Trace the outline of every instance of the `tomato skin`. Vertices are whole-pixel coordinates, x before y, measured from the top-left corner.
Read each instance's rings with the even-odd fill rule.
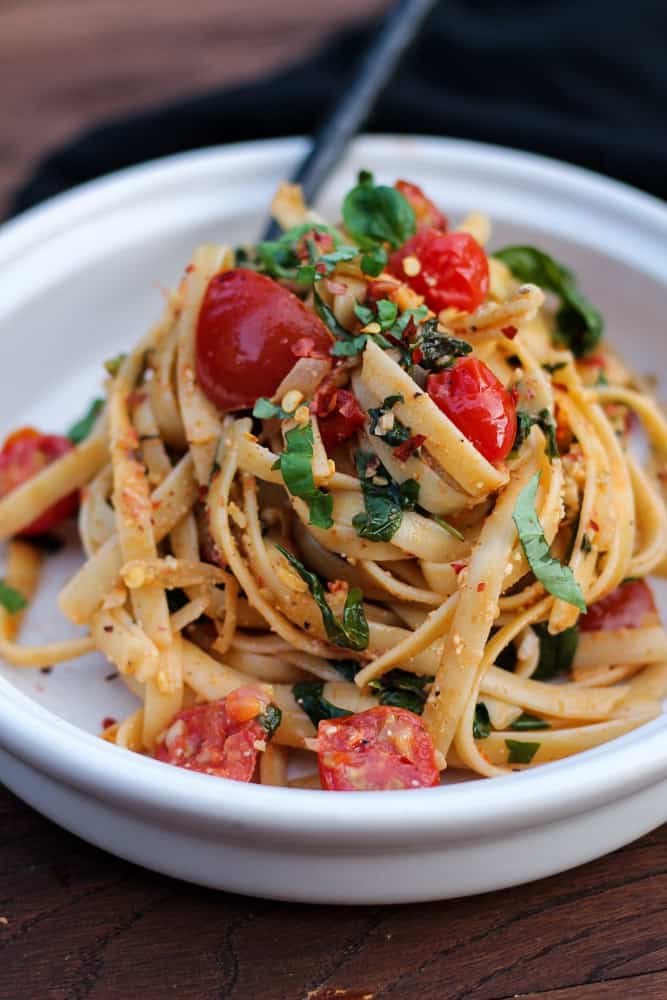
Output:
[[[360,713],[319,723],[317,740],[319,771],[323,787],[328,790],[386,790],[431,787],[439,784],[440,776],[436,764],[433,743],[419,716],[405,709],[387,706],[379,706]]]
[[[310,352],[328,354],[332,339],[323,323],[291,292],[266,276],[247,269],[226,270],[212,278],[205,293],[198,320],[196,335],[196,375],[206,396],[223,412],[250,408],[260,396],[271,397],[282,380],[295,364],[298,356],[293,350],[307,344]]]
[[[266,741],[268,735],[256,717],[268,707],[269,701],[254,688],[247,686],[234,691],[224,699],[191,707],[176,714],[156,747],[154,756],[157,760],[187,769],[239,781],[249,782],[254,774],[258,752],[256,743]]]
[[[493,373],[483,362],[471,357],[457,359],[453,366],[440,372],[428,376],[427,391],[435,403],[489,462],[495,463],[503,460],[511,450],[516,437],[517,425],[515,400]]]
[[[23,427],[7,437],[0,452],[0,497],[3,497],[35,475],[58,458],[72,450],[74,446],[68,438],[58,435],[46,435],[30,427]],[[79,500],[78,490],[61,499],[21,531],[21,535],[32,536],[43,534],[53,529],[77,511]]]
[[[602,599],[589,607],[585,615],[580,616],[578,623],[580,630],[585,631],[611,630],[623,628],[634,628],[641,627],[647,618],[656,619],[658,614],[653,595],[649,585],[642,578],[622,583]]]
[[[447,217],[442,213],[431,199],[427,197],[419,186],[411,182],[400,179],[393,186],[407,199],[415,214],[417,229],[432,228],[446,232],[448,225]]]
[[[335,447],[351,437],[364,425],[365,415],[355,396],[351,391],[344,389],[333,389],[331,398],[327,401],[328,411],[318,418],[318,424],[323,443],[327,452],[331,452]]]
[[[389,258],[388,270],[423,296],[427,305],[436,313],[449,307],[468,312],[477,308],[485,298],[489,289],[489,270],[487,257],[483,249],[470,234],[463,232],[443,233],[433,228],[420,230]],[[405,257],[416,257],[421,266],[419,273],[410,276],[404,269]]]

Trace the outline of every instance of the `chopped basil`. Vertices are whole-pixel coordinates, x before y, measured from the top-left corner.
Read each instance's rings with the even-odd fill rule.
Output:
[[[24,609],[27,605],[27,601],[21,593],[0,579],[0,604],[9,614],[15,614]]]
[[[288,412],[264,397],[260,397],[256,402],[252,412],[253,416],[260,419],[272,419],[270,418],[287,419],[292,418],[293,414]]]
[[[449,534],[460,541],[465,541],[465,536],[455,527],[441,517],[425,510],[423,508],[419,508],[419,512],[428,517],[436,523]]]
[[[383,185],[375,185],[373,175],[365,170],[359,174],[358,183],[345,197],[342,208],[343,220],[347,230],[363,250],[372,251],[386,243],[395,250],[417,231],[414,211],[407,200],[396,188]]]
[[[378,694],[380,703],[406,709],[421,716],[427,697],[426,687],[433,682],[434,676],[419,675],[400,669],[395,669],[369,682],[369,687]]]
[[[315,279],[315,273],[311,273],[310,268],[315,272],[315,265],[322,259],[324,265],[318,276],[322,277],[331,272],[337,260],[330,260],[334,255],[343,253],[339,259],[346,260],[351,259],[359,253],[358,249],[353,247],[343,247],[340,234],[333,228],[323,224],[308,222],[293,227],[285,232],[279,240],[261,242],[252,247],[237,249],[235,261],[237,266],[249,267],[274,278],[309,283]],[[320,248],[316,239],[307,237],[315,232],[330,236],[335,248],[327,254],[320,255]],[[304,250],[307,256],[304,261]]]
[[[536,473],[519,495],[513,514],[513,518],[524,553],[532,571],[539,582],[554,596],[576,607],[583,612],[587,611],[583,593],[570,567],[562,564],[552,556],[536,511],[535,505],[540,473]]]
[[[317,257],[316,248],[309,250],[314,262],[300,266],[297,272],[297,280],[301,283],[309,283],[316,282],[330,275],[337,263],[349,261],[360,255],[357,247],[342,246],[335,250]]]
[[[552,374],[562,369],[567,366],[567,362],[561,361],[553,364],[547,363],[543,363],[541,367],[546,371],[551,374]]]
[[[412,352],[419,351],[419,366],[429,371],[437,371],[442,370],[453,365],[455,358],[466,356],[472,352],[472,345],[466,341],[438,332],[438,319],[432,319],[424,321],[419,328],[417,337],[410,347]]]
[[[419,487],[415,480],[407,480],[400,484],[395,482],[375,455],[359,450],[354,454],[364,499],[365,512],[355,515],[352,522],[358,535],[373,541],[390,541],[400,526],[404,509],[414,509],[418,496]]]
[[[73,444],[79,444],[89,436],[99,414],[105,405],[105,401],[100,398],[96,398],[91,403],[87,411],[83,417],[69,428],[67,432],[67,436]]]
[[[530,764],[537,751],[539,750],[541,744],[537,742],[531,742],[520,740],[514,740],[508,739],[504,741],[508,751],[508,764]]]
[[[475,712],[473,720],[473,739],[485,739],[490,735],[491,727],[488,710],[486,706],[483,702],[478,702],[475,708]]]
[[[377,277],[384,269],[388,261],[388,254],[384,247],[378,246],[365,252],[361,258],[360,265],[362,272],[372,277]]]
[[[280,725],[282,717],[282,712],[277,706],[271,703],[267,707],[264,713],[256,717],[258,722],[266,732],[267,739],[271,739]]]
[[[569,672],[571,668],[577,648],[579,636],[579,631],[576,625],[569,628],[555,635],[550,635],[546,623],[540,623],[532,626],[538,637],[539,643],[539,659],[537,667],[532,676],[536,680],[546,681]]]
[[[374,322],[378,323],[383,332],[391,329],[397,321],[398,315],[398,308],[392,301],[385,299],[381,299],[376,302],[374,310],[368,306],[361,305],[357,303],[354,308],[355,314],[360,321],[366,326]]]
[[[599,312],[577,288],[575,276],[570,271],[543,252],[531,246],[508,246],[496,252],[494,256],[504,262],[516,277],[523,282],[531,282],[560,296],[561,305],[556,315],[558,339],[567,345],[575,356],[582,357],[594,350],[602,336],[603,320]]]
[[[306,681],[297,683],[293,687],[293,694],[296,701],[308,716],[316,729],[320,721],[345,717],[351,715],[350,711],[335,706],[323,696],[324,683],[315,681]]]
[[[351,357],[363,352],[368,338],[368,334],[363,334],[356,337],[350,337],[344,340],[340,339],[335,342],[330,351],[331,355],[337,357]]]
[[[348,659],[343,660],[329,660],[329,663],[348,681],[353,681],[360,669],[359,661]]]
[[[525,712],[523,712],[510,726],[511,729],[517,731],[525,731],[547,729],[551,728],[549,723],[545,720]]]
[[[297,426],[286,433],[286,449],[279,457],[273,468],[280,469],[285,485],[291,494],[300,498],[308,505],[311,525],[325,529],[332,528],[333,499],[330,494],[316,487],[312,473],[313,441],[312,425],[310,422],[303,427]]]
[[[556,437],[556,427],[552,416],[548,408],[543,408],[536,416],[523,410],[517,410],[517,431],[512,450],[512,454],[516,454],[529,435],[532,426],[537,425],[543,432],[545,439],[545,453],[550,460],[560,457]]]
[[[326,599],[324,588],[322,583],[317,575],[307,570],[298,559],[280,545],[275,545],[308,586],[311,594],[320,609],[327,637],[334,645],[360,651],[367,648],[369,639],[369,630],[363,607],[363,593],[358,587],[349,590],[344,606],[342,622],[337,620]]]
[[[118,355],[104,362],[104,367],[112,377],[116,377],[119,371],[121,366],[127,357],[127,353],[119,353]]]
[[[381,426],[378,432],[378,424],[383,416],[390,413],[395,403],[404,403],[404,397],[400,395],[392,395],[385,398],[380,407],[369,408],[368,412],[370,420],[370,434],[379,437],[390,446],[397,447],[411,438],[411,430],[404,425],[394,416],[393,424],[384,430]]]

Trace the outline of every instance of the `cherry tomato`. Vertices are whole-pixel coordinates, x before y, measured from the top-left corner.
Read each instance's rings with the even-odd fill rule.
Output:
[[[267,732],[258,720],[268,706],[268,700],[262,693],[251,687],[242,687],[232,692],[224,699],[191,707],[177,713],[156,747],[155,758],[163,762],[191,770],[239,781],[249,782],[254,774],[259,747],[267,738]]]
[[[589,607],[587,613],[579,618],[579,628],[584,631],[610,630],[624,628],[634,628],[657,622],[657,610],[652,592],[648,584],[642,579],[628,581],[620,585],[599,601]]]
[[[292,349],[296,345],[299,353],[306,342],[310,350],[328,354],[332,339],[323,323],[291,292],[266,276],[247,269],[230,269],[213,277],[209,283],[199,315],[196,337],[196,360],[197,376],[206,396],[223,412],[251,407],[260,396],[270,397],[300,356]]]
[[[29,426],[16,431],[6,439],[0,453],[0,497],[4,496],[34,476],[53,461],[72,450],[73,446],[68,438],[58,435],[46,435]],[[76,512],[79,501],[78,490],[61,499],[21,531],[22,535],[32,536],[46,533]]]
[[[504,459],[512,448],[516,435],[517,425],[515,400],[493,373],[483,362],[471,357],[458,359],[453,366],[440,372],[428,376],[427,391],[436,404],[471,442],[488,461],[495,463]]]
[[[398,180],[394,186],[406,199],[411,206],[415,214],[417,229],[431,228],[446,231],[448,224],[447,218],[438,208],[431,199],[427,197],[419,186],[408,181]]]
[[[336,388],[332,390],[330,395],[326,402],[327,411],[322,415],[318,415],[319,428],[325,449],[330,452],[338,445],[353,436],[364,423],[365,415],[354,394],[350,390]]]
[[[321,721],[318,728],[317,745],[319,769],[323,787],[328,790],[388,790],[435,786],[439,784],[439,772],[436,765],[433,743],[419,716],[405,709],[386,706],[381,706],[347,717]]]
[[[405,282],[424,298],[427,305],[436,313],[449,306],[469,313],[479,306],[487,294],[489,287],[489,274],[488,261],[483,249],[470,234],[462,232],[442,233],[436,229],[431,228],[421,230],[390,256],[388,268],[391,273]],[[406,258],[411,258],[412,268],[406,262]],[[413,274],[412,269],[419,267],[418,273]]]

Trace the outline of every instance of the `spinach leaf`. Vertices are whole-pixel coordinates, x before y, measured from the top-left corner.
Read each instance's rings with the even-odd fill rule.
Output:
[[[266,732],[267,739],[271,739],[280,725],[282,717],[282,713],[279,707],[271,703],[267,707],[264,713],[260,714],[257,718],[258,722]]]
[[[599,312],[577,288],[576,280],[572,272],[541,251],[532,246],[507,246],[493,254],[504,263],[520,281],[533,283],[558,295],[562,302],[556,317],[558,339],[565,343],[575,356],[581,357],[593,351],[601,338],[603,330],[603,319]]]
[[[375,455],[358,450],[355,454],[355,459],[364,499],[365,512],[355,515],[352,522],[358,535],[373,541],[390,541],[400,526],[404,509],[414,509],[418,496],[419,487],[415,480],[407,480],[400,485],[395,482]]]
[[[343,612],[342,622],[338,621],[327,602],[323,585],[317,575],[307,570],[303,564],[291,553],[279,545],[275,545],[308,586],[311,594],[320,609],[327,637],[334,645],[360,651],[367,648],[369,639],[369,630],[363,607],[363,594],[359,588],[352,588],[348,593]]]
[[[96,398],[91,403],[87,411],[83,417],[69,428],[67,432],[67,436],[74,445],[79,444],[88,437],[99,414],[105,405],[105,401],[100,398]]]
[[[344,717],[354,714],[346,710],[335,706],[323,696],[324,683],[315,681],[304,681],[293,685],[293,694],[296,701],[308,716],[316,729],[320,721]]]
[[[473,739],[485,739],[490,735],[491,727],[488,710],[486,706],[483,702],[478,702],[475,708],[475,712],[473,720]]]
[[[466,341],[438,332],[438,319],[428,319],[420,325],[416,339],[411,343],[410,347],[414,363],[429,371],[438,371],[452,366],[456,358],[466,356],[472,352],[472,345]]]
[[[532,426],[537,425],[542,430],[545,437],[545,453],[550,460],[560,457],[556,437],[556,427],[552,416],[547,408],[543,408],[536,416],[523,410],[517,410],[517,431],[511,454],[516,455],[529,434]]]
[[[0,579],[0,605],[10,614],[15,614],[24,609],[27,605],[27,601],[21,593]]]
[[[350,260],[360,252],[356,247],[344,247],[339,232],[333,228],[323,224],[308,222],[290,228],[276,241],[263,241],[252,247],[236,249],[235,266],[249,267],[273,278],[309,283],[329,274],[338,260]],[[322,241],[316,234],[328,237],[327,243],[332,249],[321,255]],[[323,265],[319,270],[315,267],[321,260]]]
[[[531,742],[520,740],[513,740],[509,739],[504,741],[508,751],[508,764],[530,764],[533,758],[541,745],[539,742]]]
[[[400,395],[392,395],[385,398],[380,407],[369,408],[368,412],[370,420],[369,434],[379,437],[390,446],[397,447],[411,438],[411,430],[403,424],[394,416],[393,424],[387,428],[380,427],[378,432],[378,425],[381,419],[390,412],[395,404],[404,402],[404,397]]]
[[[309,423],[303,427],[297,426],[286,433],[286,449],[279,457],[273,468],[280,469],[285,485],[291,494],[302,499],[309,507],[311,525],[325,529],[332,528],[333,497],[315,485],[312,471],[313,441],[312,425]]]
[[[329,660],[329,663],[348,681],[352,682],[361,668],[360,662],[350,659],[346,659],[344,660]]]
[[[546,623],[540,623],[532,626],[538,637],[539,643],[539,658],[538,665],[532,676],[533,679],[544,681],[566,674],[571,670],[579,639],[579,628],[575,625],[556,635],[550,634]]]
[[[396,188],[374,184],[373,174],[363,171],[359,174],[358,183],[344,198],[342,211],[345,227],[362,249],[372,251],[387,242],[393,250],[399,247],[416,232],[415,213],[407,200]]]
[[[580,587],[570,567],[563,565],[552,556],[536,511],[535,505],[540,473],[536,473],[519,495],[513,514],[513,518],[524,553],[532,571],[548,592],[554,596],[576,607],[582,612],[586,611],[585,599]]]
[[[369,686],[373,691],[379,695],[379,700],[382,705],[388,705],[406,709],[418,715],[422,714],[427,697],[426,687],[433,682],[434,676],[419,675],[400,669],[393,669],[380,677],[370,681]]]
[[[524,712],[511,724],[510,729],[517,731],[523,731],[547,729],[551,728],[549,723],[545,720]]]

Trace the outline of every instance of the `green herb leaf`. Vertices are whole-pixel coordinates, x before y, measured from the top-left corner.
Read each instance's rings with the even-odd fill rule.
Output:
[[[347,340],[351,338],[352,334],[339,323],[332,310],[323,299],[316,287],[313,288],[314,298],[314,307],[315,311],[331,332],[337,339]]]
[[[293,685],[293,694],[296,701],[308,716],[316,729],[320,721],[345,717],[351,715],[350,711],[335,706],[323,696],[324,682],[304,681]]]
[[[267,739],[271,739],[280,725],[282,717],[282,713],[279,707],[271,703],[267,707],[264,713],[256,717],[258,722],[266,732]]]
[[[579,628],[575,625],[555,635],[550,634],[546,623],[540,623],[532,626],[538,637],[539,643],[539,659],[537,667],[531,679],[546,681],[568,673],[571,669],[578,643],[579,635]]]
[[[440,526],[444,530],[453,537],[460,541],[465,541],[465,536],[455,527],[441,517],[432,513],[424,510],[423,513]],[[419,513],[422,513],[421,508]]]
[[[345,340],[337,340],[330,351],[331,355],[337,357],[350,357],[362,353],[365,347],[368,338],[368,334],[363,334],[356,337],[352,337]]]
[[[581,545],[581,551],[587,554],[591,552],[593,547],[589,537],[585,532],[582,536]]]
[[[575,356],[582,357],[594,350],[602,336],[603,320],[599,312],[577,288],[575,276],[570,271],[543,252],[531,246],[508,246],[496,252],[494,256],[504,262],[520,281],[533,283],[558,295],[562,304],[556,316],[558,339],[565,343]]]
[[[0,579],[0,605],[10,614],[15,614],[24,609],[27,605],[27,601],[21,593]]]
[[[329,663],[348,681],[352,682],[361,668],[360,662],[350,659],[346,659],[344,660],[329,660]]]
[[[317,282],[330,275],[338,263],[352,260],[359,255],[359,248],[349,246],[342,246],[335,250],[318,256],[314,252],[312,255],[315,262],[302,265],[298,268],[296,278],[301,283]]]
[[[359,253],[357,247],[343,247],[340,233],[332,227],[320,223],[306,222],[293,227],[285,232],[279,240],[261,242],[252,247],[238,248],[235,252],[235,266],[248,267],[277,279],[305,282],[309,283],[315,279],[315,264],[324,257],[328,258],[341,251],[344,255],[341,259],[351,259]],[[307,237],[315,232],[325,234],[331,237],[335,249],[324,255],[320,255],[320,248],[315,240]],[[332,270],[336,261],[325,261],[324,276]],[[307,253],[308,259],[304,262],[304,249]]]
[[[339,623],[327,602],[323,585],[318,576],[310,571],[291,553],[280,545],[276,545],[277,548],[308,586],[311,594],[319,607],[328,639],[335,645],[360,651],[367,648],[369,639],[369,630],[363,607],[363,594],[359,588],[352,588],[348,593],[343,612],[343,620]]]
[[[472,345],[466,341],[441,333],[438,329],[438,319],[432,319],[424,321],[419,328],[417,337],[410,346],[410,352],[419,351],[420,355],[418,362],[419,366],[429,371],[437,371],[442,370],[453,365],[456,358],[466,356],[472,352]]]
[[[121,366],[127,357],[127,353],[119,353],[118,355],[104,362],[104,367],[112,377],[116,377],[119,371]]]
[[[473,720],[473,739],[485,739],[490,735],[491,727],[488,710],[486,706],[483,702],[478,702],[475,708],[475,712]]]
[[[397,403],[403,403],[405,398],[401,395],[392,395],[384,399],[380,407],[369,408],[368,412],[370,421],[369,430],[371,435],[375,435],[392,447],[397,447],[411,438],[411,430],[395,417],[393,425],[381,433],[377,430],[380,419],[392,410],[393,406]]]
[[[99,414],[105,405],[105,401],[100,398],[96,398],[91,403],[85,415],[68,429],[67,436],[73,444],[79,444],[89,436]]]
[[[312,423],[308,423],[305,427],[295,427],[286,433],[286,449],[279,457],[275,464],[280,470],[286,486],[291,494],[300,498],[308,505],[310,514],[309,524],[329,530],[333,524],[333,499],[330,494],[316,487],[312,473],[313,441]]]
[[[361,257],[360,265],[362,272],[372,277],[377,277],[386,267],[388,260],[388,254],[384,247],[378,246],[370,250],[367,250]]]
[[[359,183],[346,196],[343,202],[342,211],[345,228],[364,250],[373,250],[378,245],[387,243],[395,250],[416,232],[415,213],[407,200],[396,188],[374,184],[373,175],[363,171],[359,176]]]
[[[532,571],[548,592],[554,596],[576,607],[583,612],[587,611],[584,596],[570,566],[565,566],[552,556],[536,511],[535,505],[540,473],[536,473],[519,495],[513,514],[513,518],[524,553]]]
[[[407,480],[399,485],[394,481],[375,455],[358,450],[354,455],[364,499],[365,512],[355,515],[352,522],[358,535],[373,541],[390,541],[400,526],[404,509],[414,509],[418,497],[419,487],[415,480]]]
[[[511,724],[510,729],[517,731],[524,731],[550,729],[550,724],[545,720],[525,712],[524,712]]]
[[[547,408],[543,408],[537,416],[522,410],[517,410],[517,431],[511,454],[516,455],[530,433],[532,426],[537,425],[542,431],[545,437],[545,453],[550,460],[560,457],[556,437],[556,427],[552,416]]]
[[[420,675],[400,669],[394,669],[370,682],[369,686],[373,692],[378,694],[380,703],[406,709],[421,716],[427,697],[426,689],[434,680],[434,676]]]
[[[537,751],[539,750],[541,744],[537,742],[531,742],[520,740],[513,740],[509,739],[505,741],[508,752],[508,764],[530,764]]]
[[[272,419],[270,418],[287,419],[292,418],[293,414],[288,412],[264,397],[260,397],[256,402],[252,412],[253,416],[260,419]]]

